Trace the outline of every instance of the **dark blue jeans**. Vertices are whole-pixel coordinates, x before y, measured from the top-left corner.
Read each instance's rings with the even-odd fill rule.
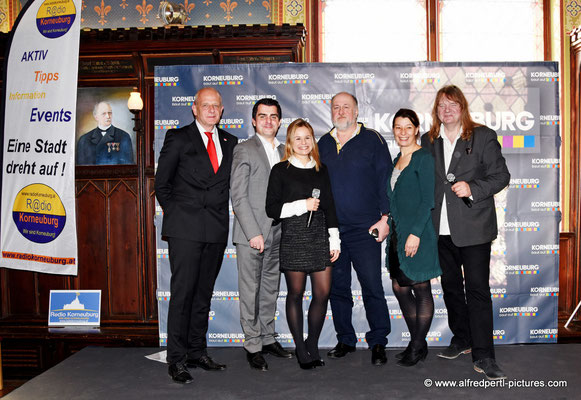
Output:
[[[341,253],[339,258],[333,266],[330,299],[335,329],[337,333],[338,342],[355,347],[357,340],[352,321],[352,315],[353,299],[351,289],[351,264],[355,270],[362,289],[362,295],[367,319],[370,329],[366,334],[367,346],[372,347],[377,344],[384,346],[387,344],[387,337],[391,329],[388,309],[382,284],[381,269],[381,244],[371,237],[366,229],[352,229],[341,233]]]

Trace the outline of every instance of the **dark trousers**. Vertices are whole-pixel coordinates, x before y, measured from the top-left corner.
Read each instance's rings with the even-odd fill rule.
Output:
[[[444,296],[444,300],[448,313],[448,323],[453,335],[451,344],[472,347],[472,357],[474,361],[486,358],[495,358],[493,339],[493,320],[492,303],[489,283],[491,242],[478,245],[461,247],[455,246],[450,235],[440,235],[438,243],[439,259],[442,271],[441,282]]]
[[[375,241],[365,229],[356,229],[341,233],[341,253],[339,258],[335,263],[332,270],[332,280],[330,300],[335,328],[338,342],[353,346],[358,342],[352,322],[352,314],[353,300],[351,288],[351,263],[355,270],[362,289],[362,295],[367,319],[370,329],[366,334],[366,340],[369,347],[379,344],[385,346],[387,342],[387,337],[391,329],[388,309],[382,284],[381,269],[381,244]]]
[[[167,362],[171,364],[182,361],[186,358],[196,359],[206,354],[206,335],[208,327],[208,318],[213,290],[215,281],[221,268],[226,243],[211,243],[199,242],[169,237],[168,242],[171,273],[170,290],[171,295],[169,305],[167,328],[168,333],[167,344]]]

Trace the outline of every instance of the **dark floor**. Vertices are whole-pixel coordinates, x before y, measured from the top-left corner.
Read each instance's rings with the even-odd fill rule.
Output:
[[[490,383],[473,370],[470,356],[462,356],[455,360],[445,360],[435,357],[436,349],[432,349],[426,361],[413,368],[397,367],[394,361],[395,350],[390,350],[388,364],[381,367],[371,366],[369,350],[360,350],[340,360],[327,360],[327,366],[309,371],[300,370],[295,360],[267,358],[271,369],[267,372],[260,372],[250,369],[241,348],[210,348],[210,353],[216,360],[229,364],[225,372],[192,371],[194,383],[187,385],[174,384],[167,374],[166,364],[148,360],[144,356],[160,351],[156,348],[86,348],[5,396],[5,400],[30,399],[122,399],[126,400],[204,398],[225,400],[230,399],[367,399],[371,398],[408,399],[478,398],[483,399],[566,399],[581,398],[581,380],[578,375],[581,362],[581,344],[497,346],[497,359],[509,377],[503,387],[476,387]],[[456,388],[436,387],[442,383],[455,384]],[[547,387],[556,381],[561,387]]]
[[[1,398],[9,393],[13,391],[27,382],[27,380],[17,379],[5,379],[3,382],[3,387],[1,391],[0,389],[0,398]]]

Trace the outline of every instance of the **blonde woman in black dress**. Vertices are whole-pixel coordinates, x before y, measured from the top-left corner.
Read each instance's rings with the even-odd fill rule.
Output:
[[[287,321],[295,342],[297,359],[301,368],[308,369],[325,365],[319,354],[318,342],[325,318],[331,283],[331,265],[339,257],[340,244],[337,218],[327,168],[320,161],[313,129],[309,123],[301,119],[297,119],[288,127],[286,142],[285,155],[282,161],[274,166],[271,172],[268,185],[266,203],[266,212],[269,217],[282,222],[282,234],[280,252],[280,269],[284,273],[288,291],[286,306]],[[303,315],[302,304],[307,274],[311,278],[312,297],[308,312],[308,338],[303,340]]]

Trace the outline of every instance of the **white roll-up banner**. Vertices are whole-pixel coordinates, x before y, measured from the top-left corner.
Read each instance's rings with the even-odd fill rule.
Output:
[[[35,0],[29,2],[20,15],[11,33],[5,66],[3,154],[1,218],[1,267],[58,274],[77,275],[77,249],[74,182],[75,174],[74,150],[81,0]]]

